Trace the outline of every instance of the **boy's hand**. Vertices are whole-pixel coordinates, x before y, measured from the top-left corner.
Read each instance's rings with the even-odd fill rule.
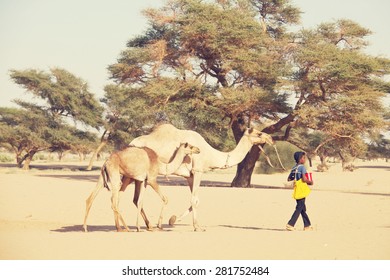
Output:
[[[306,182],[308,185],[313,185],[313,181],[308,179],[306,175],[308,174],[306,174],[302,177],[302,181]]]

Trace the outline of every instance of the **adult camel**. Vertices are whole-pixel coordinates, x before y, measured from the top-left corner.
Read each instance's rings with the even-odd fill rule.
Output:
[[[181,176],[186,178],[191,191],[191,206],[178,218],[172,216],[169,222],[171,225],[180,220],[191,212],[193,213],[193,226],[195,231],[204,231],[198,224],[197,211],[199,200],[198,196],[202,175],[206,171],[214,169],[223,169],[237,165],[243,160],[253,145],[258,145],[267,143],[271,145],[274,144],[271,136],[265,133],[252,128],[248,128],[235,148],[230,152],[222,152],[217,150],[210,146],[200,134],[194,131],[188,130],[180,130],[170,124],[162,124],[149,134],[134,139],[129,146],[144,147],[148,147],[156,152],[161,161],[168,162],[172,159],[176,148],[179,143],[186,142],[200,149],[200,153],[191,155],[192,160],[190,164],[182,164],[173,174]]]

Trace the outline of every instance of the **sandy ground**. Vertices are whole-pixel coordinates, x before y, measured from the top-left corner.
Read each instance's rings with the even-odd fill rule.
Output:
[[[295,202],[291,197],[291,190],[284,187],[286,174],[270,175],[253,175],[254,189],[227,188],[234,175],[228,172],[205,174],[200,196],[199,220],[207,232],[193,232],[191,215],[173,227],[166,225],[171,214],[180,214],[189,206],[190,194],[183,179],[172,177],[170,182],[161,177],[162,189],[169,199],[164,221],[166,230],[151,232],[134,232],[136,209],[132,204],[133,187],[129,188],[121,199],[121,210],[133,232],[119,233],[115,231],[113,216],[110,206],[110,193],[104,189],[98,196],[91,210],[88,224],[90,232],[84,233],[81,229],[85,209],[85,200],[97,182],[98,170],[90,172],[59,170],[35,170],[24,172],[14,168],[0,167],[0,259],[331,259],[390,259],[390,163],[381,162],[359,163],[360,168],[352,173],[344,173],[335,165],[328,173],[313,173],[316,185],[307,201],[308,212],[315,230],[311,232],[302,232],[302,219],[297,222],[297,232],[286,232],[284,228],[295,207]],[[151,221],[157,222],[161,203],[154,192],[148,187],[145,198],[145,209]]]

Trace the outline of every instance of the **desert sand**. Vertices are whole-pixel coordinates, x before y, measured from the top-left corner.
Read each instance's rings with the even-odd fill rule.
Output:
[[[228,187],[234,175],[234,170],[205,174],[200,194],[199,219],[206,232],[193,232],[191,214],[173,228],[166,224],[172,214],[181,214],[189,205],[190,193],[183,178],[173,177],[168,182],[164,177],[159,178],[163,192],[170,198],[164,220],[165,231],[135,232],[136,208],[132,203],[133,187],[129,187],[122,197],[120,208],[132,232],[119,233],[115,231],[113,215],[110,205],[110,193],[105,189],[100,192],[92,207],[88,223],[90,232],[84,233],[82,229],[86,198],[95,186],[100,171],[72,171],[72,163],[65,169],[52,169],[46,164],[33,164],[34,169],[26,172],[13,167],[0,166],[0,259],[218,259],[326,259],[390,259],[390,162],[358,162],[359,169],[352,172],[342,172],[336,163],[327,173],[313,172],[315,186],[306,204],[315,231],[303,232],[302,219],[298,220],[296,232],[286,232],[285,227],[296,205],[291,196],[292,190],[284,186],[287,174],[267,175],[253,175],[253,188],[243,189]],[[157,223],[161,203],[157,195],[148,186],[144,207],[151,221]]]

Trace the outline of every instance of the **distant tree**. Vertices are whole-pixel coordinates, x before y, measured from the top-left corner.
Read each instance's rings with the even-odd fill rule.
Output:
[[[385,113],[381,99],[385,95],[378,85],[385,82],[380,79],[389,72],[390,61],[387,59],[369,56],[360,51],[366,45],[365,36],[371,34],[368,30],[349,20],[340,20],[333,23],[323,24],[313,30],[304,30],[299,33],[296,40],[296,48],[293,54],[294,65],[298,68],[295,74],[295,90],[298,96],[296,115],[296,126],[320,132],[322,138],[313,152],[317,153],[320,149],[328,154],[330,150],[340,158],[345,165],[349,159],[363,154],[366,148],[363,140],[385,128],[383,117]]]
[[[87,83],[66,70],[59,68],[52,68],[49,73],[33,69],[20,71],[12,70],[10,75],[12,80],[17,84],[24,88],[28,92],[39,98],[43,103],[38,104],[21,100],[14,100],[17,104],[25,108],[39,108],[43,111],[46,111],[49,116],[56,120],[63,120],[64,117],[72,121],[93,127],[98,128],[103,124],[102,119],[103,108],[95,98],[94,94],[89,91]]]
[[[48,149],[50,145],[46,140],[47,136],[53,131],[47,117],[42,114],[37,113],[33,111],[28,111],[23,109],[9,108],[0,108],[0,142],[2,146],[6,147],[14,152],[16,157],[16,161],[19,167],[23,167],[23,169],[29,169],[29,165],[35,153]]]
[[[27,70],[21,71],[11,70],[11,79],[39,99],[37,103],[29,101],[14,100],[21,108],[17,109],[11,108],[1,108],[0,117],[1,128],[4,132],[0,138],[1,143],[7,146],[15,152],[18,165],[27,170],[31,161],[35,153],[39,151],[46,150],[57,152],[61,158],[63,153],[72,149],[73,142],[77,140],[75,133],[75,125],[84,125],[85,128],[97,128],[103,124],[102,117],[103,108],[88,89],[87,83],[65,70],[57,68],[54,68],[48,73],[36,70]],[[73,120],[74,126],[70,125]]]
[[[86,156],[94,151],[98,145],[98,139],[96,134],[86,131],[79,130],[77,129],[73,129],[73,140],[71,143],[71,152],[78,154],[80,161],[85,160]]]
[[[379,158],[386,159],[387,162],[390,158],[390,139],[386,138],[383,134],[378,134],[371,137],[371,141],[368,146],[367,153],[365,157],[366,158],[370,160],[373,159],[377,159]]]

